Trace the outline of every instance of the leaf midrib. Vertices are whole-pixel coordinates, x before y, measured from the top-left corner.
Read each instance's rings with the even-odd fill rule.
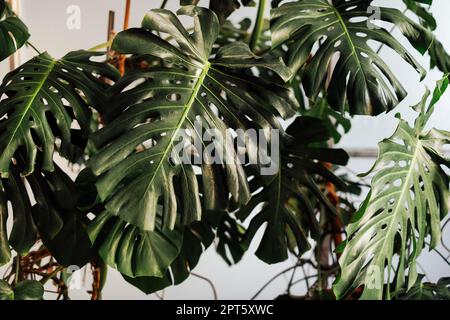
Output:
[[[358,57],[356,50],[356,48],[351,37],[347,27],[339,11],[333,6],[332,6],[334,13],[335,14],[344,33],[351,47],[352,53],[353,56],[354,54],[355,59],[357,62],[360,69],[362,69],[362,65],[361,62]]]
[[[392,218],[387,230],[385,231],[388,236],[392,233],[392,228],[397,225],[396,220],[397,222],[396,216],[397,217],[399,210],[402,206],[405,196],[410,189],[410,185],[409,180],[410,182],[421,148],[421,142],[419,138],[417,140],[409,169],[403,185],[401,189],[400,195],[396,203],[395,208],[392,214]],[[392,243],[389,241],[384,241],[382,246],[380,252],[384,252],[388,243]],[[379,257],[377,260],[377,264],[381,263]],[[390,271],[388,274],[388,282],[389,280]],[[385,258],[381,262],[382,264]],[[388,293],[389,295],[389,290]]]
[[[180,119],[175,128],[172,132],[173,132],[170,140],[167,144],[167,146],[162,156],[161,156],[156,168],[153,173],[144,193],[145,194],[147,193],[149,188],[153,183],[156,176],[161,167],[166,160],[168,155],[171,150],[172,145],[176,138],[176,133],[180,130],[190,111],[192,106],[193,105],[206,77],[210,67],[209,61],[204,63],[202,71],[197,80],[194,86],[190,97],[186,105],[186,107]]]

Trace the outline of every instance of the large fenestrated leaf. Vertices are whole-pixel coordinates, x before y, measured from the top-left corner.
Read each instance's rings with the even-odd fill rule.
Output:
[[[101,76],[113,79],[117,78],[117,71],[111,66],[89,60],[101,54],[82,51],[70,52],[60,60],[56,60],[44,53],[32,59],[7,75],[0,88],[0,164],[0,174],[3,178],[8,176],[9,166],[18,148],[22,147],[26,150],[24,155],[26,159],[23,174],[30,174],[34,169],[37,152],[41,150],[43,154],[42,170],[53,171],[53,156],[56,138],[62,140],[58,144],[58,149],[63,155],[70,154],[73,137],[71,133],[72,123],[76,121],[86,136],[89,131],[91,113],[89,106],[102,109],[105,102],[105,89],[110,86],[97,78]]]
[[[267,222],[262,240],[256,252],[257,257],[268,263],[278,263],[288,258],[288,234],[293,234],[296,242],[296,251],[301,254],[309,248],[308,236],[317,237],[319,230],[318,222],[316,217],[317,199],[326,206],[333,216],[337,211],[330,203],[318,185],[320,180],[332,182],[341,188],[345,188],[345,184],[324,166],[324,162],[345,165],[348,160],[348,155],[342,149],[330,149],[325,145],[331,135],[320,119],[304,116],[296,119],[287,130],[288,135],[283,142],[281,150],[281,164],[277,175],[268,184],[256,177],[250,182],[251,190],[255,193],[249,203],[236,213],[237,217],[244,220],[258,208],[257,215],[253,217],[242,242],[249,244],[258,230]]]
[[[375,174],[372,180],[370,193],[347,229],[348,239],[340,261],[341,273],[336,282],[334,290],[338,298],[344,297],[358,287],[364,285],[362,299],[375,299],[390,298],[389,284],[393,281],[392,268],[396,269],[395,292],[405,287],[409,290],[415,283],[417,278],[416,261],[424,246],[426,237],[430,236],[430,249],[435,248],[441,238],[440,221],[448,212],[449,190],[449,179],[442,167],[449,167],[449,162],[442,153],[442,146],[450,143],[450,133],[433,129],[425,132],[424,127],[434,108],[434,105],[448,84],[448,78],[438,83],[429,107],[426,110],[426,97],[418,107],[419,115],[413,128],[405,121],[401,119],[396,131],[391,138],[382,141],[379,145],[379,157],[370,172]],[[399,255],[398,263],[393,259],[397,251]],[[408,281],[404,280],[408,269]]]
[[[390,69],[387,62],[380,57],[368,42],[382,43],[392,49],[424,77],[425,71],[414,58],[385,27],[376,27],[373,15],[379,12],[381,21],[394,24],[409,41],[422,53],[426,52],[431,42],[431,35],[425,28],[411,20],[397,9],[372,6],[373,0],[335,0],[332,5],[329,0],[298,0],[298,1],[286,3],[271,11],[271,21],[272,40],[274,48],[286,44],[288,49],[285,59],[293,74],[301,69],[302,83],[308,97],[314,99],[326,86],[327,98],[332,107],[342,111],[348,100],[349,113],[375,115],[394,108],[407,94],[404,88]]]
[[[24,45],[30,36],[28,30],[26,26],[19,18],[15,16],[7,6],[4,0],[0,0],[0,61],[5,59],[15,52]]]
[[[282,78],[289,77],[286,68],[280,60],[256,57],[243,43],[237,43],[221,48],[214,57],[210,58],[212,47],[219,33],[219,25],[216,15],[208,9],[190,6],[184,8],[178,13],[194,16],[195,31],[190,35],[172,12],[165,10],[152,10],[145,17],[141,29],[131,29],[118,34],[112,48],[119,53],[148,54],[162,58],[165,66],[131,73],[122,78],[110,91],[111,99],[108,110],[102,115],[107,125],[93,136],[93,140],[102,150],[91,159],[89,166],[99,178],[96,186],[108,212],[145,231],[155,230],[156,207],[162,204],[163,214],[162,222],[170,229],[174,227],[178,211],[184,224],[201,219],[202,201],[206,209],[222,208],[227,201],[229,192],[236,203],[246,203],[250,197],[246,176],[241,164],[237,161],[235,147],[219,136],[216,144],[225,164],[211,164],[211,158],[206,149],[200,151],[197,146],[204,144],[203,137],[193,123],[200,121],[203,130],[211,128],[217,130],[225,137],[227,129],[262,129],[269,142],[271,129],[279,127],[277,116],[288,116],[293,114],[292,106],[296,104],[289,90],[282,86],[264,81],[254,76],[244,75],[241,70],[255,66],[267,68],[279,73]],[[206,192],[200,196],[199,187],[193,166],[172,152],[181,132],[190,132],[189,145],[194,155],[203,156],[202,167],[202,184]],[[172,36],[177,45],[165,41],[153,32],[166,33]]]
[[[153,231],[144,231],[111,214],[105,210],[99,201],[95,186],[95,177],[89,169],[85,169],[78,175],[77,182],[78,188],[83,190],[81,200],[78,204],[84,212],[91,212],[97,216],[91,221],[88,227],[88,232],[91,242],[104,262],[108,265],[116,269],[126,277],[135,278],[143,278],[154,277],[159,279],[165,275],[169,267],[179,254],[184,236],[183,229],[178,220],[175,230],[170,230],[159,222],[162,217],[160,205],[157,209],[158,211],[156,217],[159,221]]]

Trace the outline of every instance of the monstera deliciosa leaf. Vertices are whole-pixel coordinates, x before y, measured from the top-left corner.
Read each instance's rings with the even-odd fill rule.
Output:
[[[396,9],[372,6],[373,0],[348,1],[344,0],[335,0],[332,5],[329,0],[300,0],[283,4],[272,10],[271,19],[272,42],[274,47],[285,45],[289,48],[284,59],[294,75],[300,70],[302,84],[308,97],[314,100],[325,87],[329,103],[333,108],[343,111],[348,100],[350,114],[359,114],[376,115],[393,108],[407,95],[406,91],[383,59],[375,51],[369,42],[382,43],[392,49],[424,77],[425,71],[393,35],[384,28],[376,25],[377,21],[394,24],[409,41],[422,53],[426,52],[431,42],[431,34],[423,27],[413,21]]]
[[[25,178],[20,176],[23,164],[23,157],[18,156],[15,164],[10,167],[9,177],[0,180],[0,265],[8,263],[11,257],[11,251],[10,246],[21,255],[25,255],[40,236],[45,246],[50,249],[54,257],[60,264],[68,266],[73,264],[84,265],[92,255],[91,248],[91,243],[85,228],[87,222],[82,213],[75,208],[79,196],[73,182],[58,166],[54,165],[55,170],[51,172],[42,171],[40,167]],[[8,231],[6,227],[6,220],[11,213],[13,217],[13,224],[8,236]],[[8,202],[12,203],[9,210]]]
[[[269,141],[271,129],[279,127],[277,116],[287,117],[294,113],[292,107],[297,104],[290,91],[283,86],[262,80],[243,71],[254,66],[271,69],[285,79],[289,77],[288,71],[280,59],[261,58],[253,55],[244,43],[235,43],[221,48],[214,57],[210,56],[220,28],[216,15],[208,9],[191,6],[182,8],[177,14],[194,16],[194,32],[190,35],[175,15],[167,10],[152,10],[145,16],[141,29],[130,29],[117,34],[112,47],[117,52],[141,55],[146,54],[162,58],[163,66],[127,74],[111,88],[109,107],[103,115],[105,126],[92,137],[100,151],[90,161],[89,166],[98,178],[96,186],[108,212],[146,232],[163,228],[156,223],[157,206],[161,206],[162,216],[161,223],[172,230],[181,215],[181,225],[200,220],[203,204],[207,210],[225,208],[231,193],[234,202],[246,204],[250,197],[247,179],[241,163],[237,160],[235,147],[225,138],[227,129],[261,129]],[[202,183],[205,193],[200,193],[194,166],[174,151],[180,137],[184,132],[187,154],[201,157]],[[212,129],[219,133],[215,144],[224,164],[216,163],[203,145],[210,143],[204,141],[201,130]],[[169,34],[173,39],[172,43],[160,38],[157,34]]]
[[[59,138],[58,149],[63,155],[69,153],[73,140],[71,129],[75,119],[87,137],[91,118],[90,105],[101,109],[106,100],[104,91],[109,85],[97,78],[101,76],[112,79],[117,78],[117,71],[111,66],[89,60],[101,54],[82,51],[76,51],[68,54],[59,61],[44,53],[32,59],[6,76],[0,88],[0,141],[0,176],[8,177],[10,163],[16,152],[21,147],[25,149],[25,159],[24,175],[30,174],[34,169],[38,150],[42,151],[42,170],[53,171],[53,155],[55,147],[56,138]]]
[[[337,211],[330,203],[318,185],[320,180],[331,182],[344,189],[346,185],[323,165],[327,162],[345,166],[349,157],[343,149],[329,149],[326,144],[331,135],[320,119],[305,116],[299,117],[288,127],[281,151],[281,163],[277,175],[268,184],[256,177],[249,183],[254,194],[250,202],[236,213],[237,217],[244,221],[256,210],[257,214],[252,219],[243,240],[248,245],[253,240],[254,236],[264,223],[267,223],[262,240],[255,254],[266,263],[278,263],[288,258],[288,239],[291,234],[295,240],[297,251],[301,254],[309,249],[308,235],[316,237],[319,231],[315,208],[317,207],[314,203],[317,199],[327,206],[330,212],[335,215]]]
[[[439,82],[428,108],[426,110],[426,97],[418,107],[419,115],[413,128],[406,121],[400,120],[399,126],[392,137],[381,142],[378,160],[370,172],[375,173],[370,193],[347,230],[348,238],[345,249],[339,262],[342,270],[333,288],[338,298],[344,297],[360,286],[365,286],[361,299],[375,299],[390,298],[391,294],[388,286],[384,287],[386,279],[388,284],[392,284],[391,267],[396,271],[395,292],[405,287],[405,273],[408,268],[408,281],[406,285],[408,289],[414,285],[417,278],[416,261],[424,246],[426,237],[430,236],[430,249],[435,248],[441,238],[440,222],[448,211],[449,189],[449,179],[442,167],[449,167],[449,162],[442,153],[442,146],[450,143],[450,133],[436,130],[424,131],[424,127],[440,96],[449,83],[447,78]],[[398,266],[394,268],[396,252],[399,254]]]
[[[25,24],[17,17],[13,14],[7,5],[4,0],[0,0],[0,61],[5,59],[15,52],[25,44],[30,36],[27,28]]]

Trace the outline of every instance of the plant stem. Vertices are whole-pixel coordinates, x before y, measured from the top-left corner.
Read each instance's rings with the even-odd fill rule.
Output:
[[[205,281],[209,284],[212,290],[214,298],[214,300],[218,300],[218,296],[217,291],[213,283],[210,279],[195,273],[191,273],[192,276],[196,277]]]
[[[163,0],[163,1],[160,7],[162,9],[164,9],[167,4],[168,0]]]
[[[19,254],[17,254],[16,258],[15,275],[14,284],[17,285],[19,281],[20,275],[20,264],[21,258]]]
[[[274,276],[260,288],[257,292],[250,300],[255,300],[271,283],[281,276],[289,272],[290,271],[295,269],[299,267],[300,266],[298,263],[282,271]]]
[[[259,41],[259,39],[263,30],[264,19],[264,15],[266,6],[266,0],[260,0],[258,8],[256,20],[255,22],[255,26],[252,33],[249,46],[252,51],[254,52]]]
[[[26,44],[27,45],[33,49],[37,54],[41,54],[41,53],[31,42],[27,41]]]
[[[43,285],[49,280],[56,275],[56,274],[65,269],[65,267],[64,266],[60,266],[58,267],[51,273],[47,276],[41,280],[40,281],[42,285],[43,283]]]

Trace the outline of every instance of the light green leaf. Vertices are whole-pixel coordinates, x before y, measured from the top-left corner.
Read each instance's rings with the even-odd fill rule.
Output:
[[[379,158],[370,172],[375,174],[372,180],[371,191],[364,204],[356,214],[353,221],[347,228],[348,240],[343,254],[340,260],[341,272],[334,286],[335,295],[341,299],[360,286],[365,285],[361,299],[390,299],[391,293],[385,283],[391,284],[395,270],[395,293],[404,287],[408,289],[415,284],[417,277],[416,262],[425,244],[425,237],[430,236],[430,248],[434,249],[441,239],[440,222],[448,212],[449,190],[449,179],[442,167],[449,167],[450,163],[442,153],[442,147],[450,143],[450,132],[436,130],[424,131],[425,125],[436,103],[448,84],[448,79],[439,82],[429,105],[426,104],[428,93],[419,106],[420,113],[413,128],[402,119],[392,137],[379,143]],[[398,263],[394,256],[397,252],[399,254]],[[408,269],[408,282],[404,279]]]

